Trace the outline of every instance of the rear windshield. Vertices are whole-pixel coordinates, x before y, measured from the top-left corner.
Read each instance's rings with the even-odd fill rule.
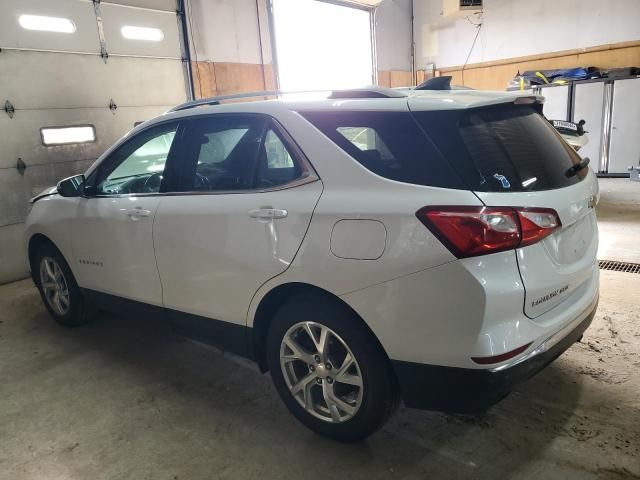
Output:
[[[339,112],[300,112],[303,116],[346,152],[367,169],[385,178],[402,182],[428,186],[458,189],[467,188],[450,164],[446,161],[424,134],[410,112],[357,112],[341,111]]]
[[[581,160],[574,150],[564,142],[552,126],[530,106],[507,104],[498,106],[467,110],[427,111],[414,113],[415,117],[438,148],[472,190],[488,192],[513,191],[535,191],[556,189],[576,184],[586,176],[588,169],[583,169],[576,175],[568,177],[566,171]]]

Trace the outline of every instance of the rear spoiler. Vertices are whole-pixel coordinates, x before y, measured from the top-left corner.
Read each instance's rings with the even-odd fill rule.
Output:
[[[525,105],[532,106],[538,113],[542,115],[543,106],[545,99],[543,96],[535,95],[529,95],[527,96],[520,96],[516,97],[514,101],[514,105]]]

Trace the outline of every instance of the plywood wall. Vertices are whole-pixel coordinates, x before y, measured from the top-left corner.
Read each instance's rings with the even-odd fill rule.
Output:
[[[451,75],[453,84],[463,85],[478,89],[489,90],[505,90],[509,81],[518,71],[554,69],[592,66],[604,69],[633,66],[640,66],[640,41],[634,41],[595,47],[586,49],[557,52],[534,56],[524,57],[467,65],[462,73],[461,66],[441,69],[440,74],[445,75]]]
[[[392,71],[378,70],[378,85],[382,87],[404,87],[411,86],[414,84],[412,80],[412,75],[410,71],[390,70]]]
[[[196,97],[200,98],[249,92],[257,92],[274,89],[275,84],[272,64],[233,63],[227,62],[203,62],[192,62],[192,70]]]

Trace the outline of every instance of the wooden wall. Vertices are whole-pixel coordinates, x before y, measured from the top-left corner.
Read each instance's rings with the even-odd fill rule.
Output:
[[[579,50],[562,51],[532,56],[513,58],[467,65],[464,70],[464,79],[461,66],[439,69],[439,74],[452,76],[452,83],[485,90],[505,90],[508,82],[518,71],[594,66],[603,69],[633,66],[640,66],[640,40],[606,45]],[[248,92],[275,90],[274,72],[271,64],[257,64],[201,61],[192,63],[195,92],[197,98]],[[416,71],[416,82],[412,82],[411,71],[388,71],[380,70],[378,74],[378,85],[385,87],[404,87],[421,83],[426,77],[424,71]]]
[[[588,67],[592,66],[604,69],[620,67],[640,66],[640,41],[635,41],[605,45],[577,50],[561,51],[538,55],[500,60],[467,65],[464,70],[464,76],[460,66],[439,69],[440,75],[452,75],[452,84],[463,85],[478,89],[489,90],[505,90],[509,81],[518,71],[555,69],[577,67]]]
[[[273,69],[271,64],[259,64],[197,61],[192,63],[192,73],[196,98],[200,98],[248,92],[258,92],[275,89],[275,85]]]
[[[382,87],[404,87],[413,85],[412,79],[412,75],[410,71],[392,71],[378,70],[378,85]]]

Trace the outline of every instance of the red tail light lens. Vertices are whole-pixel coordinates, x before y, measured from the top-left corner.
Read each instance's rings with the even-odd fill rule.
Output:
[[[518,355],[526,350],[531,346],[533,342],[527,344],[505,353],[499,355],[487,357],[470,357],[475,363],[485,365],[490,364],[494,364],[499,363],[514,357]]]
[[[558,215],[554,210],[541,208],[482,207],[462,206],[435,206],[421,208],[416,214],[417,218],[455,255],[460,258],[489,254],[533,244],[550,234],[561,225]]]

